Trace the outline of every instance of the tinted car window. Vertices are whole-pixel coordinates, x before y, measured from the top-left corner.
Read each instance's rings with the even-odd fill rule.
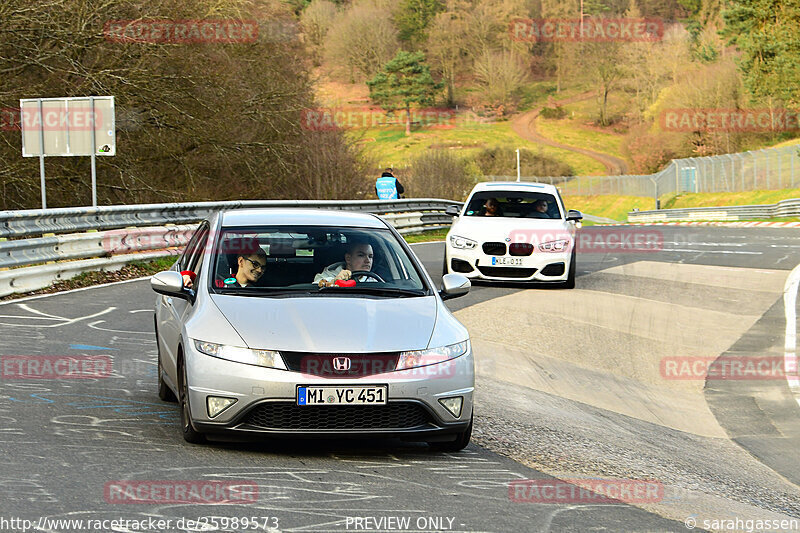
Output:
[[[562,218],[556,197],[549,193],[497,191],[476,192],[470,199],[467,208],[464,212],[465,216],[494,216],[508,218],[534,218],[557,219]],[[497,209],[493,215],[487,212],[487,204],[492,198],[497,204]]]
[[[320,226],[302,227],[272,227],[228,228],[222,230],[213,261],[212,287],[217,293],[243,289],[233,283],[239,267],[239,256],[245,257],[242,261],[256,261],[263,264],[263,272],[256,282],[247,285],[246,289],[284,289],[304,291],[319,288],[314,278],[328,269],[334,269],[344,263],[346,253],[354,243],[368,244],[373,252],[370,271],[376,276],[364,280],[370,288],[402,289],[427,291],[427,287],[412,259],[389,230],[367,229],[346,229]]]

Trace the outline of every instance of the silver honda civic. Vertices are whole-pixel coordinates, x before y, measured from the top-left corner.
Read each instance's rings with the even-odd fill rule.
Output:
[[[456,451],[470,443],[473,414],[474,362],[468,333],[442,302],[469,292],[470,280],[458,274],[445,275],[439,291],[407,243],[388,223],[374,215],[328,210],[272,209],[241,209],[219,212],[200,225],[173,269],[155,274],[150,285],[159,295],[154,309],[158,355],[158,394],[161,399],[179,402],[183,438],[192,443],[204,442],[206,436],[319,437],[382,436],[429,442],[434,449]]]

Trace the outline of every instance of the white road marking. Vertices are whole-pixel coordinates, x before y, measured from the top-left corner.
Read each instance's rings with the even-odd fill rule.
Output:
[[[800,285],[800,265],[797,265],[790,273],[786,281],[784,288],[784,302],[786,323],[785,334],[785,343],[784,366],[787,381],[791,390],[796,393],[800,393],[800,376],[798,376],[798,365],[796,351],[796,305],[798,289]],[[800,398],[797,398],[798,405],[800,405]],[[789,374],[794,371],[794,375]]]
[[[25,324],[1,323],[0,324],[5,326],[14,327],[47,328],[61,327],[104,315],[116,309],[116,307],[109,307],[102,311],[89,315],[72,318],[63,317],[55,315],[51,315],[30,307],[25,304],[17,304],[19,308],[39,316],[9,315],[2,315],[1,318],[9,318],[27,320],[46,320],[59,321],[59,323],[42,325]]]
[[[736,254],[759,255],[763,255],[763,252],[754,252],[734,250],[699,250],[689,249],[667,248],[662,249],[657,251],[660,252],[670,251],[673,252],[687,252],[707,254]]]

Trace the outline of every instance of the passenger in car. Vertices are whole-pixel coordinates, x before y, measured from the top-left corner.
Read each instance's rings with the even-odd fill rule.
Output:
[[[550,218],[548,211],[548,202],[543,199],[537,199],[533,204],[533,211],[528,215],[532,218]]]
[[[503,215],[502,210],[498,201],[496,198],[489,198],[484,205],[482,211],[482,216],[495,216],[502,217]]]
[[[313,283],[317,284],[321,287],[335,286],[335,280],[350,280],[353,271],[371,271],[374,257],[372,246],[368,243],[354,241],[348,245],[344,257],[344,261],[331,264],[320,273],[315,276]],[[371,278],[365,278],[374,282],[375,280]]]
[[[235,277],[222,280],[223,287],[246,287],[257,282],[263,274],[267,263],[267,256],[263,249],[259,247],[252,253],[241,253],[236,255],[236,261],[238,268]]]

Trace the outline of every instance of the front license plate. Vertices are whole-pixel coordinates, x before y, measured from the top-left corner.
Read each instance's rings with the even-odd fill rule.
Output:
[[[500,265],[521,266],[522,264],[522,258],[516,258],[496,257],[492,257],[492,265]]]
[[[388,388],[386,384],[376,386],[351,386],[347,387],[333,386],[297,386],[297,405],[301,406],[314,405],[383,405],[387,404]]]

